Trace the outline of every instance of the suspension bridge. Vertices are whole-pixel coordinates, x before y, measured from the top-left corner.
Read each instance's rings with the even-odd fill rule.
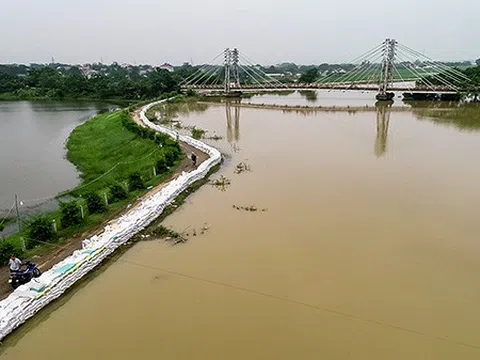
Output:
[[[323,73],[313,83],[289,82],[281,81],[266,72],[252,60],[236,48],[232,49],[228,48],[219,54],[208,64],[203,65],[181,83],[182,89],[187,90],[191,89],[203,92],[222,92],[227,96],[240,96],[242,92],[256,92],[261,91],[317,89],[377,91],[376,100],[392,100],[395,92],[402,91],[405,98],[416,99],[424,99],[455,100],[459,99],[459,92],[470,86],[470,79],[460,71],[432,59],[417,51],[399,43],[394,39],[387,39],[348,63],[339,65],[327,73]]]

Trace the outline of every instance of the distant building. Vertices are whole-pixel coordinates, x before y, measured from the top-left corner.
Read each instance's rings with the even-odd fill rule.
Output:
[[[160,64],[159,69],[161,69],[166,70],[173,73],[174,69],[173,65],[166,63],[165,63],[161,65]]]

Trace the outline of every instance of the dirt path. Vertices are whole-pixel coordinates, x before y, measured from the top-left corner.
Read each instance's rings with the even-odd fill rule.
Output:
[[[179,176],[183,172],[191,171],[204,161],[208,159],[208,155],[185,143],[180,142],[180,145],[185,155],[185,157],[181,163],[170,177],[144,195],[138,200],[134,200],[131,207],[127,209],[127,207],[121,209],[96,227],[75,236],[70,239],[64,244],[56,247],[50,253],[31,259],[38,265],[42,272],[48,270],[54,265],[72,254],[76,250],[80,249],[83,240],[96,234],[100,234],[106,225],[120,216],[129,212],[136,208],[140,203],[142,199],[147,198],[158,192],[172,180]],[[12,291],[10,284],[8,284],[9,273],[9,267],[0,267],[0,300],[8,296]],[[146,126],[140,119],[139,114],[140,110],[136,110],[133,117],[134,121],[142,126]],[[192,152],[196,154],[197,158],[197,165],[193,166],[190,156]]]

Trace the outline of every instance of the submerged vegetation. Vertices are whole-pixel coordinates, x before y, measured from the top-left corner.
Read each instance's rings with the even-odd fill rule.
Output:
[[[205,130],[199,128],[193,127],[191,130],[191,134],[192,138],[199,140],[203,138],[206,132]]]
[[[227,178],[223,175],[220,176],[220,177],[214,180],[210,181],[210,184],[218,189],[222,191],[226,191],[227,189],[231,184],[231,180]]]
[[[422,118],[427,118],[435,122],[445,124],[451,125],[461,130],[474,131],[480,130],[480,104],[468,104],[454,109],[425,109],[421,111],[415,111]]]

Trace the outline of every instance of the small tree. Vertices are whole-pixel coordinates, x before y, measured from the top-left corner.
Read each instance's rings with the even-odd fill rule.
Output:
[[[12,254],[20,258],[22,258],[24,254],[22,250],[19,246],[14,245],[11,241],[7,240],[2,240],[4,241],[0,241],[0,265],[7,265]]]
[[[301,75],[298,80],[299,83],[311,83],[315,81],[318,77],[319,76],[318,69],[316,68],[311,68]]]
[[[145,187],[145,185],[140,173],[136,172],[129,175],[128,182],[129,191],[133,191],[139,189],[144,189]]]
[[[168,171],[168,167],[167,165],[165,156],[160,156],[157,161],[155,166],[156,168],[157,173],[160,174],[165,172]]]
[[[81,211],[79,206],[76,201],[72,201],[67,203],[61,203],[61,223],[64,228],[71,226],[80,224],[82,222]]]
[[[166,165],[169,167],[173,166],[177,157],[176,153],[173,147],[166,147],[164,150],[164,154],[166,161]]]
[[[114,184],[110,186],[110,198],[112,202],[125,199],[128,197],[128,194],[125,188],[119,184]]]
[[[48,242],[56,239],[56,235],[53,229],[52,222],[48,218],[44,217],[39,217],[29,224],[29,239],[28,246],[30,249],[41,242]]]
[[[86,199],[88,211],[90,214],[101,213],[105,212],[107,209],[106,205],[99,194],[95,192],[92,192],[85,194],[84,198]]]

